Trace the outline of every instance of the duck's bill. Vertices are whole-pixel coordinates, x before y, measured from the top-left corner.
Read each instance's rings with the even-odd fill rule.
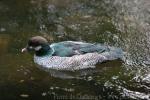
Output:
[[[27,48],[23,48],[21,51],[22,53],[27,51]]]

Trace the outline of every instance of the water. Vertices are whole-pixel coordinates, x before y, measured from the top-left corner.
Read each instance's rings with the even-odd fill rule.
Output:
[[[111,0],[86,0],[88,1],[80,0],[8,0],[10,1],[2,0],[0,2],[0,77],[0,100],[22,100],[26,99],[33,100],[54,99],[58,100],[67,99],[89,99],[93,100],[104,99],[150,99],[150,38],[150,4],[149,0]],[[33,58],[31,54],[23,54],[20,52],[21,48],[25,46],[28,38],[37,35],[45,36],[50,42],[56,42],[66,40],[73,40],[91,42],[96,42],[114,46],[122,47],[126,54],[124,58],[124,62],[120,61],[113,61],[97,65],[96,69],[90,69],[71,72],[51,70],[47,71],[41,69],[33,62]]]

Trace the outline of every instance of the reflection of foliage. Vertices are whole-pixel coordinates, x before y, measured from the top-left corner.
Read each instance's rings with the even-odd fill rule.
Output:
[[[0,22],[0,26],[5,28],[6,26],[6,32],[13,33],[19,33],[21,32],[22,37],[28,37],[39,34],[40,35],[48,34],[50,36],[48,37],[53,37],[53,41],[70,40],[81,40],[93,42],[99,42],[111,44],[115,44],[117,40],[117,38],[114,39],[115,36],[116,38],[119,32],[112,23],[108,8],[106,7],[109,5],[102,0],[91,0],[86,1],[82,0],[71,1],[67,0],[63,1],[63,2],[59,0],[52,1],[54,0],[30,0],[32,1],[24,0],[21,1],[17,0],[11,0],[8,2],[3,0],[0,3],[2,3],[7,10],[3,11],[0,8],[0,11],[3,15],[0,19],[2,22],[1,24]],[[14,34],[14,37],[16,37],[16,34]]]
[[[79,35],[84,36],[84,39],[87,40],[88,36],[92,37],[97,36],[94,38],[97,41],[105,42],[104,41],[100,39],[101,40],[97,39],[101,37],[100,35],[105,35],[103,34],[109,32],[111,33],[116,33],[116,31],[114,32],[115,28],[111,22],[111,20],[107,11],[107,4],[102,0],[93,0],[83,1],[85,0],[69,1],[67,0],[62,2],[58,0],[54,1],[50,0],[49,1],[45,0],[36,0],[38,1],[33,0],[29,1],[25,0],[20,1],[18,0],[10,0],[9,2],[5,1],[2,1],[3,5],[6,5],[7,11],[3,13],[3,18],[0,19],[4,21],[4,23],[8,23],[9,24],[5,26],[11,30],[9,31],[21,29],[20,31],[25,31],[31,32],[29,31],[40,32],[45,32],[49,34],[53,33],[57,33],[58,27],[58,25],[62,25],[65,29],[64,28],[64,33],[70,34],[78,36]],[[77,25],[78,30],[73,30],[77,33],[76,34],[72,34],[73,31],[68,31],[68,28],[70,28],[70,25]],[[11,28],[10,24],[11,24],[16,27]],[[3,20],[4,17],[7,20]]]

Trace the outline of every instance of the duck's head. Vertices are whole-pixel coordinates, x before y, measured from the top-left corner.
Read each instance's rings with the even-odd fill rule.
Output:
[[[22,49],[22,52],[29,51],[30,52],[31,51],[36,52],[34,53],[38,56],[41,56],[47,54],[50,49],[50,47],[47,40],[43,37],[39,36],[35,36],[29,39],[26,47]]]

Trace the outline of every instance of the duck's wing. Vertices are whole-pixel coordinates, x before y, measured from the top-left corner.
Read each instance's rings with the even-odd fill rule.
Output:
[[[50,45],[50,46],[53,51],[53,52],[52,56],[56,56],[67,57],[75,55],[75,52],[71,49],[73,48],[69,47],[65,44],[61,42],[57,43],[54,43]]]
[[[70,45],[72,49],[73,50],[80,53],[81,54],[89,53],[96,52],[101,53],[106,51],[110,51],[109,50],[108,46],[105,46],[101,44],[95,43],[90,43],[78,42],[70,41],[66,41],[66,44],[70,44]]]
[[[53,48],[55,52],[54,55],[61,56],[65,56],[63,57],[77,55],[82,54],[96,52],[101,53],[109,50],[107,46],[102,46],[104,45],[98,44],[87,43],[81,42],[69,41],[65,41],[63,42],[55,43],[51,45],[51,48]]]

